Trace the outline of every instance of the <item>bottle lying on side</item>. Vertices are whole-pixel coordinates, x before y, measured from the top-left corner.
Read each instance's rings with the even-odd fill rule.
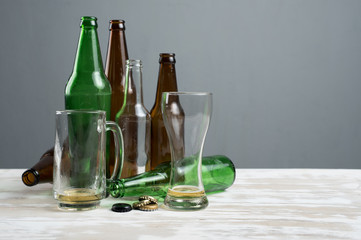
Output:
[[[110,181],[107,182],[107,190],[112,196],[117,198],[122,197],[146,195],[165,197],[167,192],[171,169],[171,162],[165,162],[158,165],[155,169],[132,177]],[[226,189],[232,185],[235,179],[236,174],[234,164],[228,157],[221,155],[215,155],[213,156],[203,157],[202,164],[202,178],[205,190],[208,193],[222,191]],[[53,149],[49,149],[41,158],[40,161],[31,168],[25,171],[22,176],[23,183],[28,186],[33,186],[40,183],[52,182],[53,174],[53,161],[54,153]],[[187,163],[189,159],[183,159],[184,163],[181,165],[185,166],[182,169],[185,185],[188,179],[194,177],[190,174],[191,170],[191,166]]]
[[[109,180],[107,183],[107,190],[114,198],[124,197],[146,195],[150,195],[164,198],[167,193],[171,170],[171,166],[170,162],[165,162],[160,164],[153,170],[128,178],[115,180]],[[202,162],[202,179],[205,191],[208,193],[216,192],[225,190],[233,184],[235,179],[235,167],[231,160],[225,156],[219,155],[203,157]],[[190,179],[198,176],[191,175],[193,166],[188,163],[195,161],[186,158],[181,161],[183,161],[182,165],[183,167],[178,170],[182,173],[182,177],[181,181],[186,185],[188,180],[193,181]]]
[[[39,161],[31,168],[25,171],[22,175],[22,180],[25,185],[29,186],[33,186],[38,184],[39,183],[48,183],[53,181],[53,168],[54,152],[54,148],[50,148],[52,149],[47,150],[41,157]]]

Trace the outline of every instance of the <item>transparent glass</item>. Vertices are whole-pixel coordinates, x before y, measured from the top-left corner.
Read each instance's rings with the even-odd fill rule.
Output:
[[[212,93],[178,92],[165,92],[162,96],[162,112],[165,125],[169,139],[171,150],[171,173],[168,191],[163,204],[168,208],[178,210],[199,210],[208,206],[208,202],[202,181],[202,153],[206,135],[210,122],[212,107]],[[179,117],[178,113],[181,108],[184,114],[182,117],[183,128],[179,128]],[[175,150],[174,146],[178,146],[181,142],[184,147],[182,152]],[[186,167],[187,174],[184,173]]]
[[[123,142],[121,130],[117,124],[106,120],[106,111],[69,110],[56,112],[56,128],[54,152],[53,181],[53,190],[55,199],[58,201],[58,208],[73,211],[95,209],[99,204],[101,199],[105,198],[106,194],[106,136],[105,132],[109,130],[113,132],[116,149],[116,161],[113,173],[110,180],[116,179],[122,168],[123,156],[121,149],[123,149]]]
[[[151,118],[149,113],[143,104],[142,83],[142,64],[140,60],[126,60],[126,71],[125,78],[126,80],[124,92],[124,99],[122,107],[116,116],[116,121],[122,130],[124,141],[124,165],[121,178],[124,178],[134,176],[138,174],[138,166],[143,169],[150,156],[150,130]]]

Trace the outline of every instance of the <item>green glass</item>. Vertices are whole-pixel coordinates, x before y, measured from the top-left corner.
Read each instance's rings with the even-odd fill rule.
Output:
[[[111,95],[112,91],[111,86],[104,72],[97,31],[97,18],[85,16],[81,18],[80,25],[81,29],[77,51],[75,59],[73,71],[65,87],[65,106],[66,110],[101,110],[106,111],[106,119],[110,119]],[[107,133],[107,144],[106,142],[107,152],[106,156],[107,162],[107,169],[106,173],[108,178],[110,175],[110,170],[108,166],[109,160],[109,145],[110,135]],[[85,163],[84,169],[90,168]],[[69,139],[69,143],[72,144],[72,139]],[[76,129],[81,126],[74,126]],[[86,140],[86,136],[84,136],[84,141]]]
[[[106,118],[110,120],[110,111],[111,87],[109,82],[104,72],[99,43],[97,31],[97,17],[82,17],[80,26],[81,30],[73,71],[65,87],[65,109],[75,109],[100,110],[106,111]]]
[[[107,185],[108,191],[112,196],[117,198],[122,197],[129,197],[134,196],[138,197],[142,195],[151,195],[159,198],[163,198],[166,196],[168,189],[171,166],[171,162],[164,162],[159,165],[153,170],[131,177],[123,179],[112,180],[108,181]],[[225,190],[232,185],[235,179],[235,167],[231,160],[225,156],[221,155],[216,155],[214,156],[203,157],[202,166],[202,179],[206,193],[212,193]],[[182,159],[183,163],[180,172],[184,173],[183,177],[185,183],[195,177],[190,171],[190,159]]]

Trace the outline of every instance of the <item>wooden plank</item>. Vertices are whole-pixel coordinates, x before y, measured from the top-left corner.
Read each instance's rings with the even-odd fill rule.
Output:
[[[20,177],[23,170],[15,169],[10,170],[0,169],[0,239],[18,239],[22,238],[33,239],[97,239],[104,238],[131,239],[266,239],[360,239],[361,233],[361,170],[303,169],[237,169],[237,177],[234,185],[226,191],[208,196],[210,204],[205,210],[193,212],[182,212],[168,211],[162,208],[155,212],[143,212],[134,210],[128,213],[115,213],[109,210],[113,203],[124,202],[132,203],[135,199],[119,199],[109,198],[102,201],[100,208],[91,211],[81,212],[64,212],[57,209],[56,202],[52,196],[52,184],[46,184],[30,187],[23,185]]]

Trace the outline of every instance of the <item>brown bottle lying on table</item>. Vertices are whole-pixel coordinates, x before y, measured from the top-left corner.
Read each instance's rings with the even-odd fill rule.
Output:
[[[22,175],[22,180],[25,185],[29,186],[33,186],[39,183],[43,183],[52,182],[53,178],[53,164],[54,152],[54,148],[51,148],[43,154],[38,162],[31,168],[25,171]]]

